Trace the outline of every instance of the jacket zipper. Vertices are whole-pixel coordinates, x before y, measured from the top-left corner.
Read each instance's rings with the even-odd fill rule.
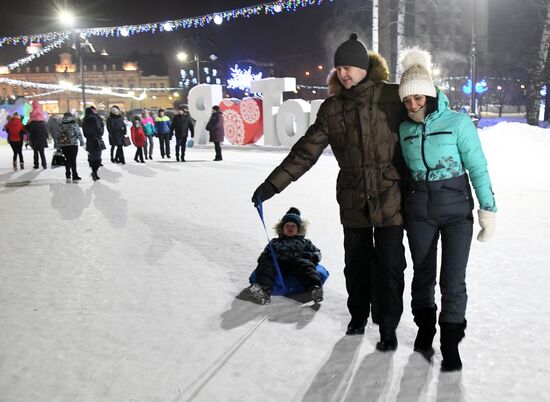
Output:
[[[426,183],[427,184],[429,177],[429,169],[428,165],[426,161],[425,152],[425,141],[427,136],[425,130],[425,123],[422,123],[422,141],[421,145],[422,159],[426,169],[426,175],[425,179]]]

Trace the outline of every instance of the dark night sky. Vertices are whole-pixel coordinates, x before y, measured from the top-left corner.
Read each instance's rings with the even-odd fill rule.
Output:
[[[361,0],[324,0],[320,6],[312,6],[292,12],[275,15],[263,15],[229,21],[219,26],[213,24],[205,28],[179,30],[168,33],[144,34],[135,35],[127,38],[107,39],[92,36],[90,40],[99,51],[105,47],[110,54],[127,54],[134,50],[146,51],[151,50],[163,51],[169,64],[176,63],[174,55],[180,49],[185,49],[191,55],[193,51],[193,36],[199,33],[201,59],[213,53],[220,57],[220,62],[230,65],[241,59],[277,62],[284,72],[312,70],[319,64],[330,65],[335,46],[345,40],[353,30],[366,33],[370,24],[361,15],[365,2]],[[191,17],[263,3],[261,0],[211,0],[207,1],[141,0],[128,1],[98,0],[94,1],[68,0],[69,4],[76,3],[79,20],[78,27],[97,27],[154,22]],[[63,30],[56,18],[56,9],[65,4],[64,0],[24,0],[24,7],[10,7],[7,19],[1,23],[1,31],[5,35],[13,35]],[[24,56],[24,46],[6,46],[0,50],[0,64],[6,64]],[[308,78],[297,77],[302,83],[323,84],[326,75],[325,71]]]

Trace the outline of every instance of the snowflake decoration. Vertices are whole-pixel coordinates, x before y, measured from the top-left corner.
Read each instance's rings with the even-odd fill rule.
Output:
[[[256,80],[262,79],[262,73],[254,74],[253,75],[251,67],[248,68],[248,70],[240,69],[238,65],[236,65],[232,68],[230,68],[231,78],[227,80],[227,84],[228,88],[235,89],[239,89],[243,91],[250,91],[250,82]]]

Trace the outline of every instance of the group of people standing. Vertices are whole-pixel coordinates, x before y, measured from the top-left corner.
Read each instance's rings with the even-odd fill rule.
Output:
[[[46,117],[38,101],[33,101],[29,121],[25,126],[22,122],[20,116],[16,111],[9,117],[4,129],[7,133],[7,140],[13,151],[13,170],[24,169],[24,160],[22,150],[25,135],[28,136],[33,152],[33,165],[34,169],[39,169],[39,161],[45,170],[47,166],[44,150],[47,146],[48,132],[48,127],[45,120]],[[19,164],[16,162],[19,158]]]
[[[86,140],[86,149],[88,153],[88,161],[92,171],[91,176],[94,181],[99,179],[98,170],[102,165],[101,154],[106,147],[103,137],[106,128],[108,132],[111,162],[125,164],[124,147],[133,143],[136,148],[134,161],[141,163],[153,159],[154,137],[158,138],[161,158],[171,158],[170,141],[174,135],[176,139],[175,152],[177,161],[185,162],[185,154],[188,141],[194,137],[194,121],[186,112],[183,106],[179,107],[176,115],[171,119],[165,115],[163,109],[159,109],[157,117],[153,118],[149,110],[145,110],[141,116],[137,115],[131,119],[130,140],[125,118],[119,107],[115,105],[110,108],[108,117],[104,123],[94,106],[87,107],[80,127],[74,115],[68,112],[59,120],[52,116],[46,124],[45,114],[38,101],[33,101],[29,122],[25,126],[21,121],[21,116],[16,112],[10,116],[4,129],[8,134],[7,139],[13,150],[13,170],[24,169],[22,148],[25,135],[29,135],[32,148],[34,152],[34,168],[39,169],[39,157],[43,168],[48,168],[44,152],[50,134],[56,148],[65,156],[66,182],[82,180],[78,174],[76,161],[78,153],[78,146],[84,146],[84,136]],[[224,140],[223,116],[219,106],[214,106],[206,128],[210,133],[210,140],[215,146],[215,161],[222,161],[221,144]]]
[[[389,71],[386,62],[382,56],[367,49],[355,33],[337,48],[334,57],[334,69],[328,79],[329,95],[320,108],[315,122],[295,144],[289,154],[254,192],[252,200],[256,206],[282,191],[292,182],[297,180],[315,164],[325,148],[330,145],[340,168],[336,186],[344,237],[345,263],[344,273],[348,295],[347,305],[351,318],[346,330],[347,335],[363,335],[369,314],[379,326],[380,340],[375,347],[381,351],[392,351],[398,347],[396,330],[403,311],[404,271],[406,264],[403,236],[406,230],[413,262],[412,311],[418,330],[413,348],[430,361],[434,353],[432,345],[436,330],[438,306],[434,296],[437,277],[437,248],[441,237],[442,256],[440,277],[441,303],[439,322],[443,372],[461,370],[462,366],[458,345],[465,335],[467,297],[465,275],[473,232],[473,199],[470,182],[474,188],[479,203],[478,222],[481,227],[478,240],[487,241],[494,233],[496,206],[486,162],[476,128],[467,115],[450,110],[448,97],[434,85],[430,72],[431,55],[417,48],[407,51],[401,61],[403,73],[399,85],[388,83]]]
[[[185,154],[188,141],[194,137],[194,121],[186,112],[184,107],[180,106],[172,119],[166,116],[163,109],[158,109],[158,115],[153,118],[149,110],[145,110],[141,116],[135,115],[131,120],[131,141],[136,147],[134,161],[141,163],[153,159],[154,137],[158,138],[161,157],[171,159],[171,139],[175,136],[176,142],[175,147],[176,161],[185,163]],[[124,118],[118,106],[112,106],[106,123],[111,147],[111,162],[125,164],[123,147],[131,143],[127,133],[127,129]],[[210,133],[210,140],[215,146],[215,161],[222,161],[221,144],[224,139],[223,118],[222,113],[218,106],[213,106],[212,114],[206,128]]]

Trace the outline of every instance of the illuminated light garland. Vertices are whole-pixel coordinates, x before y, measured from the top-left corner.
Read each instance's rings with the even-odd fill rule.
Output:
[[[0,84],[3,83],[14,86],[18,86],[26,88],[47,89],[51,91],[64,91],[81,92],[82,89],[80,85],[74,85],[70,86],[64,85],[40,83],[35,83],[26,81],[16,80],[5,78],[0,78]],[[145,98],[146,94],[146,89],[143,89],[141,95],[137,97],[133,95],[114,92],[109,87],[109,91],[105,92],[103,88],[94,86],[90,88],[86,87],[85,89],[87,93],[99,95],[106,95],[127,98],[131,98],[135,100],[141,100]],[[92,89],[94,88],[102,88],[100,89]],[[136,91],[135,87],[133,90]]]
[[[175,87],[155,88],[135,87],[129,88],[131,87],[108,87],[112,90],[133,91],[161,92],[169,92],[181,90],[181,88]],[[95,89],[104,89],[105,87],[106,86],[90,85],[86,84],[85,87],[86,91],[88,88]]]
[[[177,87],[157,88],[148,88],[136,87],[132,88],[126,87],[108,87],[107,93],[104,86],[90,85],[86,85],[85,89],[87,93],[108,95],[127,97],[133,97],[126,94],[117,93],[112,91],[135,91],[144,93],[145,92],[169,92],[181,90],[182,89]],[[40,83],[4,78],[0,78],[0,84],[6,84],[12,86],[18,86],[26,88],[47,89],[53,91],[73,90],[75,87],[77,91],[81,91],[81,85],[76,85],[69,88],[62,85],[54,84]],[[320,86],[296,85],[297,89],[315,89],[326,90],[327,87]],[[44,94],[39,94],[37,96],[46,95]],[[226,85],[222,85],[223,87],[227,87]]]
[[[13,70],[19,67],[28,63],[33,60],[38,58],[48,53],[52,50],[56,48],[60,48],[63,43],[69,38],[67,36],[66,38],[62,38],[49,45],[38,51],[32,54],[7,65],[9,70]]]
[[[0,83],[4,83],[8,85],[14,86],[18,86],[43,89],[53,89],[66,88],[56,84],[38,83],[29,81],[18,80],[6,78],[0,78]],[[115,87],[109,87],[110,90],[135,91],[149,91],[153,92],[170,91],[176,91],[182,89],[177,87],[155,88],[144,88]],[[105,86],[90,85],[86,85],[85,88],[86,90],[90,89],[97,90],[104,90]]]
[[[487,79],[495,80],[510,81],[514,81],[521,82],[522,80],[515,78],[504,77],[500,77],[488,76]],[[456,77],[451,77],[441,78],[440,81],[459,80],[466,80],[470,78],[469,76],[454,76]]]
[[[241,17],[249,18],[256,15],[267,14],[275,15],[284,11],[289,12],[294,12],[299,8],[304,8],[315,5],[319,6],[324,1],[331,2],[335,0],[281,0],[227,11],[218,12],[196,17],[135,25],[128,25],[109,27],[82,29],[75,29],[74,31],[84,37],[95,36],[114,37],[127,36],[142,33],[170,32],[180,29],[184,29],[204,27],[209,24],[213,23],[215,18],[227,21]],[[73,31],[64,31],[62,32],[51,32],[47,33],[0,38],[0,47],[7,45],[27,45],[31,43],[39,43],[52,42],[69,37]]]
[[[47,96],[56,94],[62,92],[64,92],[65,89],[58,89],[60,90],[56,90],[38,94],[32,95],[26,95],[23,97],[30,99],[34,98]]]
[[[327,90],[328,88],[327,86],[323,86],[305,85],[297,84],[296,87],[298,89],[312,89]]]

